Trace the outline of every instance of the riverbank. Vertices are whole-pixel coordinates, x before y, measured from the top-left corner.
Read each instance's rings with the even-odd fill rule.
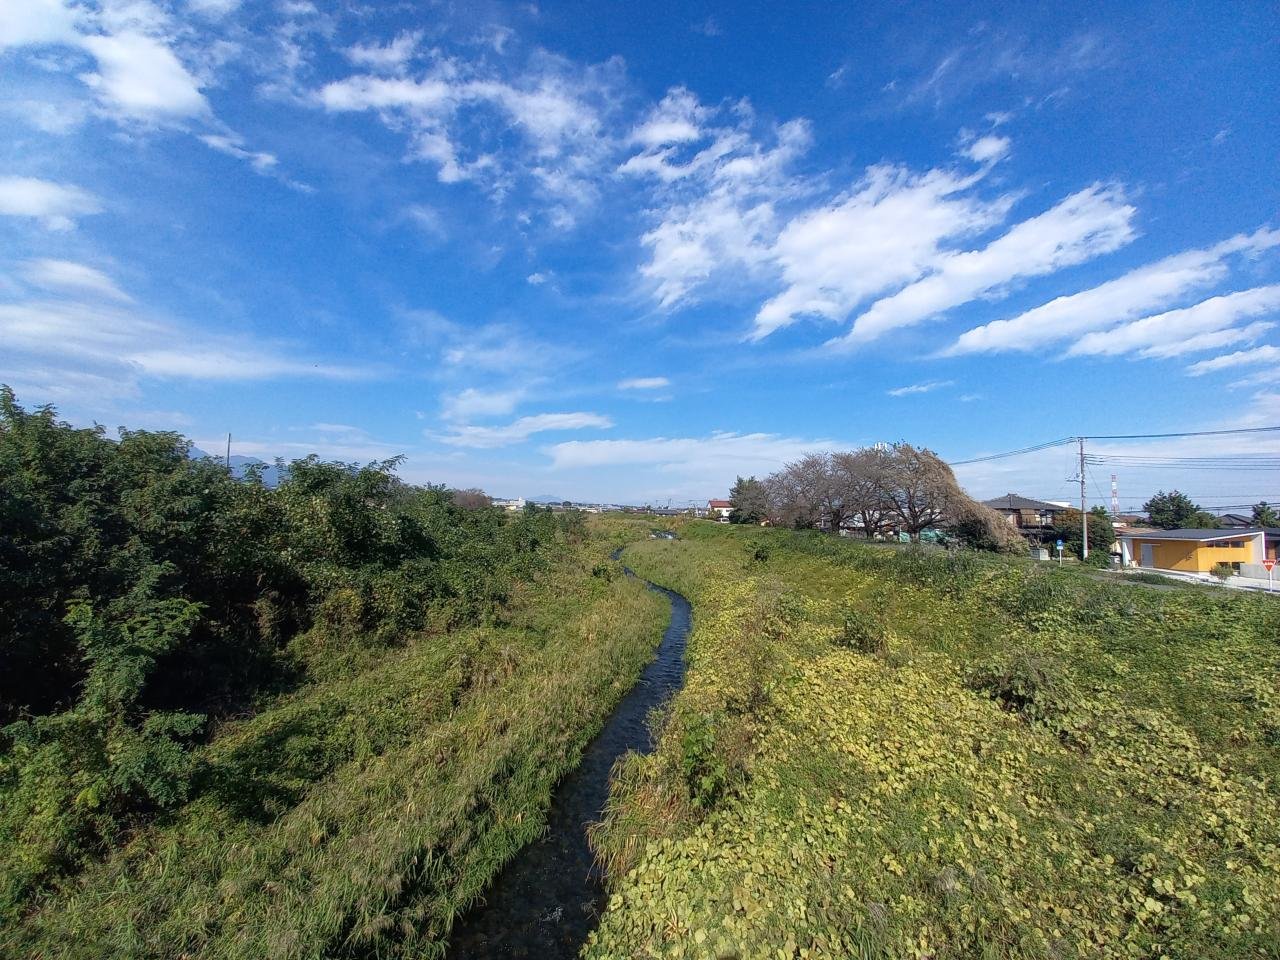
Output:
[[[674,700],[657,752],[620,767],[598,846],[612,878],[609,907],[584,956],[883,957],[1269,957],[1280,940],[1280,653],[1276,606],[1263,596],[1097,583],[1079,573],[977,555],[882,550],[784,531],[739,529],[694,522],[676,543],[638,543],[623,555],[639,573],[688,594],[696,609],[685,690]]]
[[[138,832],[126,846],[49,891],[22,919],[0,932],[0,956],[18,958],[176,957],[277,958],[443,955],[451,922],[482,894],[493,877],[516,852],[542,834],[553,790],[650,659],[668,616],[669,602],[636,580],[622,577],[607,557],[623,538],[645,532],[596,531],[568,549],[531,583],[519,587],[494,621],[485,626],[411,637],[355,672],[313,682],[246,720],[227,724],[203,755],[209,772],[196,797],[176,813]]]

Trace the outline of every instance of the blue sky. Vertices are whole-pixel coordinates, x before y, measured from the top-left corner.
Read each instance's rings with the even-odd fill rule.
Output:
[[[1280,425],[1280,14],[1274,4],[1104,4],[1065,10],[977,5],[777,4],[488,4],[9,0],[0,7],[0,372],[29,406],[52,401],[72,421],[180,430],[211,450],[231,431],[237,454],[369,460],[405,454],[404,477],[525,495],[654,502],[722,496],[735,474],[764,474],[806,450],[905,439],[956,460],[1067,436]],[[1275,474],[1125,468],[1119,479],[1124,505],[1177,485],[1212,506],[1280,497]],[[1058,451],[959,469],[973,493],[1069,497],[1067,453]],[[1091,446],[1099,452],[1185,456],[1280,450],[1268,435]],[[1090,476],[1091,497],[1106,496],[1107,476]]]

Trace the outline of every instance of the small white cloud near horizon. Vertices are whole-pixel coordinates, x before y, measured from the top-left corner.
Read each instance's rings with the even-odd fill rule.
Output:
[[[667,377],[641,377],[625,379],[618,382],[617,387],[621,390],[652,390],[665,388],[670,386],[671,382]]]

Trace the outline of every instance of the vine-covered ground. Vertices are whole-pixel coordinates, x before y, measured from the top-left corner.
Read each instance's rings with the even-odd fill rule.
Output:
[[[978,555],[869,547],[817,536],[692,522],[677,542],[652,541],[630,547],[623,559],[644,576],[682,591],[695,602],[687,684],[668,712],[657,752],[619,762],[608,816],[594,837],[612,884],[609,907],[585,954],[589,957],[1092,957],[1207,958],[1280,957],[1280,601],[1267,597],[1103,583],[1079,573]]]

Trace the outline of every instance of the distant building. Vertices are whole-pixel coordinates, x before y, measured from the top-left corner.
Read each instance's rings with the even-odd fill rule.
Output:
[[[1267,576],[1261,562],[1267,555],[1267,531],[1261,530],[1188,529],[1127,531],[1119,535],[1123,565],[1193,573],[1209,573],[1217,564],[1224,563],[1247,576]]]
[[[984,501],[984,505],[1001,514],[1009,522],[1020,530],[1037,533],[1054,526],[1057,516],[1067,508],[1059,504],[1037,500],[1010,493],[1001,497]]]
[[[733,506],[729,500],[717,499],[710,499],[708,502],[708,510],[707,514],[709,518],[718,520],[722,522],[727,522]]]
[[[1225,529],[1242,529],[1249,528],[1254,526],[1252,516],[1248,516],[1234,513],[1228,513],[1219,516],[1219,526]]]

